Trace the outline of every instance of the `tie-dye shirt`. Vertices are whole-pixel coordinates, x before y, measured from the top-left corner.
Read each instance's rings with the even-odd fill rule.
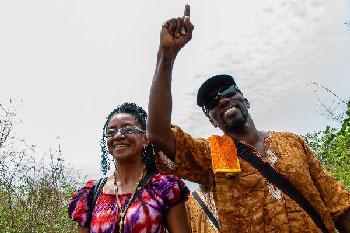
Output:
[[[134,232],[161,233],[166,232],[166,216],[170,208],[180,202],[188,200],[189,191],[181,179],[175,176],[155,173],[140,192],[135,200],[128,209],[124,220],[123,233]],[[93,211],[90,206],[93,198],[93,192],[95,185],[95,180],[89,180],[86,185],[74,194],[69,205],[68,211],[70,218],[78,223],[81,227],[90,227],[90,233],[107,233],[118,232],[118,224],[120,220],[120,211],[117,204],[116,195],[104,193],[102,189]],[[119,195],[123,211],[131,196],[131,193]]]

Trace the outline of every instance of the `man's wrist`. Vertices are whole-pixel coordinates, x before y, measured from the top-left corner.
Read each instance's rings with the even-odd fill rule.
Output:
[[[160,47],[157,55],[158,61],[159,62],[161,61],[162,63],[173,64],[176,58],[178,51],[174,49],[170,48],[168,48]]]

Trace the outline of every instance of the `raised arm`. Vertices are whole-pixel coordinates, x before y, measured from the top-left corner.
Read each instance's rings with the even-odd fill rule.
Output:
[[[148,139],[160,150],[167,154],[170,159],[174,160],[175,152],[175,139],[170,127],[172,106],[171,85],[172,71],[176,56],[181,49],[190,40],[191,40],[193,27],[190,21],[190,5],[185,5],[184,17],[174,18],[170,19],[163,24],[160,35],[160,44],[157,56],[157,62],[149,97],[147,128]]]

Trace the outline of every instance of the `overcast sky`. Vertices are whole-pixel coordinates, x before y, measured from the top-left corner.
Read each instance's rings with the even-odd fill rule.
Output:
[[[210,124],[196,104],[196,93],[201,83],[211,75],[225,73],[231,74],[251,104],[250,112],[259,130],[291,131],[300,134],[322,129],[328,124],[334,124],[319,114],[320,109],[314,92],[315,86],[306,84],[313,80],[331,89],[342,98],[347,99],[350,95],[350,28],[343,24],[350,20],[350,2],[345,0],[279,0],[215,1],[151,0],[130,1],[48,0],[0,0],[0,102],[11,96],[24,101],[20,116],[23,121],[16,129],[16,133],[43,149],[60,143],[67,160],[83,173],[92,178],[100,177],[100,151],[99,142],[106,116],[118,105],[126,101],[136,102],[147,110],[149,90],[155,67],[161,24],[169,18],[183,15],[184,4],[189,3],[191,7],[191,20],[195,27],[192,40],[178,55],[173,74],[173,93],[174,103],[172,122],[181,126],[195,136],[206,137],[218,132]],[[321,96],[326,99],[330,96],[320,90]]]

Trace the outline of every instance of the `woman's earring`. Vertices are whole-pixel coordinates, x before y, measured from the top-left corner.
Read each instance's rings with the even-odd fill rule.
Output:
[[[142,153],[142,157],[146,157],[147,156],[147,152],[146,147],[143,147]]]

